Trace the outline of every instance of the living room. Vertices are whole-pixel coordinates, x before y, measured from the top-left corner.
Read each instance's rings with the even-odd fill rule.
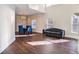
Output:
[[[40,53],[41,54],[49,53],[49,54],[52,53],[52,54],[64,54],[64,53],[67,53],[68,54],[68,53],[78,53],[77,48],[79,47],[77,45],[78,44],[78,39],[79,39],[79,31],[78,30],[79,30],[78,25],[79,25],[79,23],[78,24],[77,23],[75,28],[76,30],[73,29],[75,27],[73,26],[74,24],[73,24],[73,21],[75,18],[78,19],[78,17],[77,16],[79,16],[78,14],[79,14],[79,5],[75,5],[75,4],[57,4],[57,5],[50,5],[50,6],[48,6],[43,4],[43,5],[42,4],[40,5],[40,4],[34,5],[35,8],[37,9],[36,7],[41,6],[41,8],[38,9],[38,10],[34,10],[33,8],[31,9],[30,8],[28,9],[28,7],[27,8],[25,8],[27,4],[23,4],[23,5],[10,5],[9,7],[15,10],[15,11],[12,10],[11,12],[11,14],[9,14],[10,17],[12,15],[12,18],[11,18],[12,20],[11,21],[12,23],[10,23],[10,21],[8,22],[8,20],[5,19],[5,18],[7,18],[8,16],[5,17],[4,19],[5,19],[5,21],[7,21],[7,23],[5,22],[5,23],[3,22],[1,22],[5,24],[4,27],[6,27],[6,28],[3,28],[3,29],[6,29],[7,28],[7,30],[5,30],[4,34],[6,31],[9,31],[7,32],[9,35],[8,37],[6,33],[5,36],[6,38],[4,38],[2,37],[2,39],[4,39],[4,40],[1,40],[2,45],[1,46],[2,47],[1,50],[0,50],[2,53],[5,54],[5,53],[12,53],[12,54],[16,54],[16,53],[30,53],[31,54],[31,53],[36,53],[36,54],[39,54]],[[57,30],[60,29],[65,32],[64,35],[62,34],[62,35],[60,35],[61,37],[59,38],[58,36],[59,36],[59,35],[57,35],[58,38],[54,37],[53,36],[51,37],[45,34],[45,33],[43,33],[44,28],[46,30],[46,29],[50,29],[50,28],[56,28],[55,30],[57,29]],[[39,42],[37,42],[37,45],[33,46],[29,44],[26,43],[31,41],[39,41]],[[53,46],[52,43],[48,42],[48,41],[51,41],[51,40],[59,40],[54,42],[58,42],[57,44],[54,44],[54,47],[52,47]],[[31,26],[30,28],[33,28],[30,30],[30,32],[26,30],[27,25],[30,25]],[[34,36],[28,36],[28,35],[26,35],[26,32],[30,33],[31,35],[33,32],[36,32],[34,33],[35,35]],[[16,40],[14,36],[15,36],[15,32],[18,32],[21,36],[18,37],[17,35]],[[7,7],[5,7],[5,5],[2,5],[2,8],[5,9],[4,12],[6,9],[7,8],[8,11],[8,8]],[[13,39],[11,43],[9,43],[9,40],[11,41],[10,39],[14,38],[14,40]],[[19,28],[19,25],[23,25],[22,28]],[[61,39],[63,40],[64,39],[64,41],[63,42],[61,42]],[[31,7],[33,7],[33,5],[30,5]],[[42,9],[42,11],[39,11],[39,9],[41,10]],[[9,38],[9,40],[6,40],[6,38],[8,39]],[[7,46],[3,47],[6,44]],[[10,12],[10,8],[8,12]],[[5,13],[3,14],[4,17]],[[15,6],[18,6],[15,8]],[[76,21],[79,22],[79,20]],[[10,28],[7,28],[7,26]],[[52,34],[52,35],[55,35],[55,34]],[[73,50],[72,47],[74,47]],[[44,36],[43,34],[45,34]],[[5,41],[4,43],[3,41]],[[53,43],[54,41],[52,41]],[[34,44],[36,44],[35,42]],[[7,49],[5,49],[6,47]],[[8,24],[8,25],[5,25]],[[23,31],[22,31],[23,28]],[[71,43],[74,42],[74,43]],[[19,45],[22,44],[22,45]],[[43,9],[43,8],[45,8]],[[14,25],[14,24],[16,24]],[[3,32],[3,30],[2,31]],[[20,33],[20,32],[22,32]],[[73,39],[75,39],[73,40]],[[40,42],[41,41],[41,43]],[[44,43],[43,42],[44,41]],[[66,41],[64,42],[64,41]],[[67,44],[65,45],[65,44]],[[44,46],[44,45],[46,45]],[[46,47],[44,48],[44,47]],[[47,48],[45,49],[45,48]],[[53,49],[53,48],[55,48]],[[67,48],[65,49],[65,48]],[[31,50],[31,49],[33,49]],[[15,50],[13,51],[13,50]],[[23,50],[21,51],[21,50]],[[58,51],[58,50],[60,50]],[[36,6],[36,7],[35,6]],[[4,8],[3,7],[4,7]],[[3,10],[2,10],[3,11]],[[29,10],[30,10],[30,11]],[[7,13],[7,12],[6,12]],[[75,16],[74,15],[75,15]],[[6,23],[6,24],[5,23]],[[10,24],[11,24],[11,25]],[[3,27],[3,26],[2,26]],[[28,29],[28,28],[27,28]],[[24,30],[25,29],[25,30]],[[74,32],[73,32],[74,31]],[[9,33],[8,32],[9,32]],[[55,32],[54,32],[55,33]],[[62,32],[63,33],[63,32]],[[42,33],[43,33],[43,34]],[[22,34],[22,35],[21,35]],[[66,40],[67,39],[67,40]],[[60,41],[59,41],[60,40]],[[68,41],[69,40],[69,41]],[[70,42],[71,41],[71,42]],[[7,43],[8,42],[8,43]],[[13,43],[12,43],[13,42]],[[60,42],[60,43],[59,42]],[[12,43],[12,44],[11,44]],[[42,44],[41,43],[42,43]],[[48,44],[49,43],[49,44]],[[11,45],[10,44],[11,44]],[[40,45],[41,44],[41,45]],[[69,44],[69,45],[68,44]],[[10,46],[9,45],[10,45]],[[18,45],[18,46],[17,46]],[[68,46],[67,46],[68,45]],[[71,45],[71,46],[70,46]],[[8,47],[9,46],[9,47]],[[70,47],[69,46],[70,46]],[[8,47],[8,48],[7,48]],[[13,48],[12,48],[13,47]],[[17,48],[18,47],[18,48]],[[51,48],[52,47],[52,48]],[[20,49],[19,48],[20,48]],[[4,49],[5,49],[5,50]],[[19,49],[19,50],[18,49]],[[47,50],[46,49],[47,49]],[[4,51],[3,51],[4,50]],[[18,50],[18,51],[17,50]],[[3,51],[3,52],[2,51]],[[72,51],[72,52],[71,52]]]
[[[79,16],[75,14],[78,14],[79,10],[78,12],[79,7],[78,9],[79,6],[77,5],[70,5],[66,4],[68,5],[54,5],[48,6],[43,14],[39,14],[39,13],[26,17],[30,19],[26,21],[25,23],[26,25],[26,22],[30,25],[31,25],[32,21],[32,20],[36,20],[36,24],[35,27],[36,25],[35,32],[43,33],[42,32],[42,31],[44,28],[48,28],[48,24],[49,26],[50,27],[59,28],[65,30],[65,35],[66,37],[70,37],[78,39],[79,37],[78,36],[78,32],[77,34],[72,32],[73,31],[72,26],[71,22],[72,24],[73,21],[72,20],[74,16],[74,15]],[[50,24],[51,23],[47,24],[47,20],[48,22],[52,22],[50,26]],[[59,19],[61,19],[61,23],[60,20]],[[66,11],[66,9],[67,9],[67,10]],[[41,20],[42,20],[42,21],[41,22]],[[18,30],[17,29],[17,31],[18,31]]]

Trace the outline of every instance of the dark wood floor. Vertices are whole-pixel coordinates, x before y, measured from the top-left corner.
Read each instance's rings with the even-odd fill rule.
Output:
[[[70,42],[60,43],[55,44],[57,43],[53,44],[45,45],[41,45],[33,46],[26,43],[27,42],[31,41],[35,41],[48,40],[54,40],[58,38],[49,37],[45,36],[42,34],[36,34],[38,35],[25,37],[16,38],[16,41],[10,45],[7,49],[4,49],[6,50],[1,53],[4,54],[77,54],[78,50],[77,52],[77,42],[78,44],[77,40],[70,39],[71,41]],[[69,39],[68,38],[68,40],[69,40]]]
[[[37,32],[27,33],[26,31],[25,33],[15,32],[15,35],[26,35],[35,34],[39,34]]]

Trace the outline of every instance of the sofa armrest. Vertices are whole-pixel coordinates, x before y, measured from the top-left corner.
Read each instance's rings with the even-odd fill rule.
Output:
[[[42,33],[45,34],[45,29],[43,29]]]
[[[65,36],[65,32],[66,31],[62,30],[62,38],[66,37]]]

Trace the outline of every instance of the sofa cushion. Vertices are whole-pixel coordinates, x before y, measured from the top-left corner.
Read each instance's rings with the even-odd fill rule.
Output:
[[[44,32],[56,34],[54,33],[58,34],[61,34],[61,32],[57,32],[51,31],[46,31]]]
[[[59,32],[63,30],[56,28],[55,28],[49,28],[51,29],[46,29],[46,31],[50,31]]]

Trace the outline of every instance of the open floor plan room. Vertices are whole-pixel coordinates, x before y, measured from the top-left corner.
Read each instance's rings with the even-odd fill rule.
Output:
[[[56,5],[52,4],[48,5],[49,4],[1,4],[0,7],[0,53],[3,54],[77,54],[79,53],[78,49],[79,44],[78,40],[79,42],[79,5],[77,4],[54,4]]]

